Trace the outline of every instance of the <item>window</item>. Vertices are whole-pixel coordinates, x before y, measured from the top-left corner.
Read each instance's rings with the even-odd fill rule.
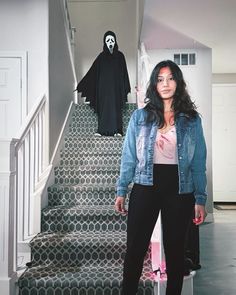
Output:
[[[180,54],[174,54],[174,62],[178,65],[180,65]]]
[[[194,53],[183,53],[179,54],[174,54],[174,62],[178,65],[195,65],[196,63],[196,54]]]
[[[189,54],[189,64],[191,65],[195,65],[196,64],[196,60],[195,53],[191,53],[193,54]]]
[[[188,65],[188,54],[181,54],[181,65]]]

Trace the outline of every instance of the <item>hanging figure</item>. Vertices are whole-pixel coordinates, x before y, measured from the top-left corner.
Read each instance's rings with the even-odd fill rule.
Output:
[[[98,126],[97,135],[114,136],[123,135],[122,120],[122,109],[127,100],[127,96],[130,91],[130,86],[126,63],[123,53],[118,50],[118,47],[115,33],[111,31],[107,31],[104,35],[103,39],[104,43],[103,50],[97,57],[89,70],[82,80],[78,84],[76,90],[82,93],[82,97],[86,97],[86,100],[98,115]]]

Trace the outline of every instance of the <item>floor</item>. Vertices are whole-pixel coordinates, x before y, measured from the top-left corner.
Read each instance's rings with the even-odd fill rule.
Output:
[[[197,273],[193,280],[194,284],[194,295],[236,295],[236,210],[218,210],[214,209],[214,223],[206,223],[200,227],[200,258],[202,267]]]

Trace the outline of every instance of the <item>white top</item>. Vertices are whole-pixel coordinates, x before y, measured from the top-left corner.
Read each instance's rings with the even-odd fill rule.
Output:
[[[154,156],[153,160],[154,164],[177,164],[177,143],[176,130],[175,126],[174,126],[165,133],[162,133],[158,130],[154,147]]]

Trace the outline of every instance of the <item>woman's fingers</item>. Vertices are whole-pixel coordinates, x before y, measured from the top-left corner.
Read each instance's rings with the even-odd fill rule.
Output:
[[[205,209],[205,206],[201,205],[195,205],[195,219],[194,217],[193,222],[197,225],[199,225],[203,223],[205,219],[205,218],[207,215],[207,213]]]
[[[120,213],[123,214],[127,214],[127,210],[125,208],[125,198],[120,196],[117,196],[115,203],[115,210]]]

